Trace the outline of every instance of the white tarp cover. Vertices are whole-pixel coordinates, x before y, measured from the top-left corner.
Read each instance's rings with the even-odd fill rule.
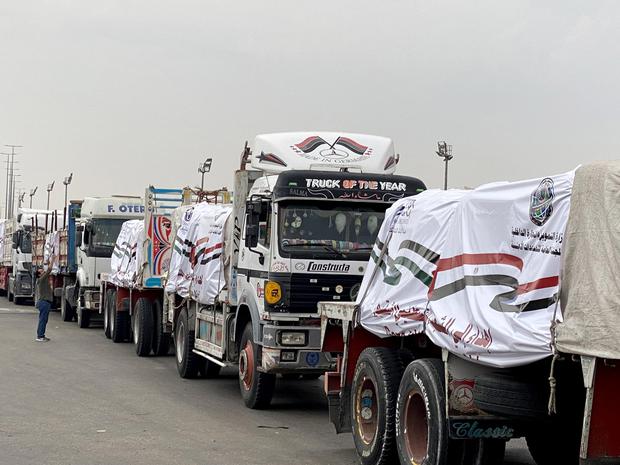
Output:
[[[570,197],[574,172],[515,183],[493,183],[468,191],[446,191],[432,190],[398,201],[388,209],[359,292],[360,318],[363,327],[381,337],[393,335],[402,336],[425,332],[434,343],[456,354],[490,366],[507,367],[530,363],[551,354],[551,323],[557,298],[563,236],[570,207]],[[378,270],[375,265],[386,240],[388,245]]]
[[[143,220],[131,220],[124,222],[116,242],[114,250],[111,259],[111,266],[110,281],[118,286],[127,287],[134,287],[138,282],[144,261],[142,250],[142,246],[145,239],[145,233]]]
[[[231,205],[215,205],[204,203],[200,203],[189,209],[184,209],[180,226],[177,230],[171,259],[168,280],[165,288],[167,293],[175,293],[184,298],[189,297],[202,304],[209,305],[214,303],[215,298],[224,287],[225,283],[223,253],[226,230],[225,226],[232,210]]]
[[[45,239],[43,261],[43,267],[46,272],[51,265],[51,274],[57,275],[60,271],[60,233],[57,231],[46,234]]]
[[[576,172],[570,214],[566,231],[563,255],[564,264],[561,279],[561,301],[564,321],[558,324],[556,331],[556,345],[559,351],[620,360],[620,161],[594,163],[580,167]]]

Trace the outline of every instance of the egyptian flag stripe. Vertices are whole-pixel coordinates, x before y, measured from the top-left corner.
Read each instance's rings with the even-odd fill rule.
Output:
[[[437,273],[459,267],[465,265],[486,265],[490,264],[509,265],[518,268],[520,272],[523,267],[523,262],[520,258],[513,255],[501,253],[484,253],[480,254],[464,254],[444,259],[440,259],[437,263]]]
[[[316,136],[312,136],[297,144],[294,145],[303,152],[308,153],[313,151],[321,145],[328,143],[320,137]]]
[[[334,145],[340,145],[346,148],[351,151],[360,155],[364,154],[368,148],[367,146],[364,146],[347,137],[339,137]]]

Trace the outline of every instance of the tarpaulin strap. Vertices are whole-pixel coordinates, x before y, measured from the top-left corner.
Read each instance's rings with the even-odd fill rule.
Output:
[[[187,298],[183,298],[181,302],[178,306],[174,306],[174,309],[177,310],[184,306],[187,302]]]

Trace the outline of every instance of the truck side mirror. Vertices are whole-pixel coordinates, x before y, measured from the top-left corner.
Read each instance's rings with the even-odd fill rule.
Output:
[[[81,247],[82,243],[82,232],[79,228],[77,229],[76,230],[76,235],[75,239],[76,245],[77,247]]]
[[[264,256],[260,251],[252,250],[258,246],[260,214],[261,215],[263,206],[261,198],[254,198],[247,202],[246,207],[245,243],[247,248],[252,252],[259,254],[259,261],[261,265],[264,264]]]

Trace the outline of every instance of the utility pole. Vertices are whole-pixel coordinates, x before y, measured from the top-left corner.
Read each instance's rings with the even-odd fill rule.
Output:
[[[68,199],[67,195],[68,187],[72,180],[72,174],[71,172],[69,176],[64,178],[63,183],[65,187],[64,207],[63,224],[63,228],[64,228],[68,221]]]
[[[436,153],[438,156],[443,158],[445,163],[444,182],[444,190],[447,190],[448,182],[448,162],[453,158],[452,151],[452,145],[448,145],[445,141],[439,141],[438,144],[438,149]]]
[[[38,188],[38,186],[36,186],[32,189],[31,189],[29,194],[30,198],[29,208],[32,208],[33,196],[35,195]]]
[[[49,210],[50,196],[50,194],[53,189],[55,182],[56,181],[52,181],[52,183],[47,185],[47,205],[46,210]]]
[[[212,163],[212,158],[207,158],[203,163],[199,165],[198,172],[201,173],[202,177],[201,182],[201,191],[204,191],[204,174],[210,172],[210,171]]]
[[[16,154],[15,151],[16,148],[21,148],[24,146],[9,144],[5,144],[5,147],[11,148],[10,161],[7,167],[7,197],[6,201],[8,209],[6,210],[7,214],[6,213],[7,218],[12,218],[14,211],[14,196],[15,192],[14,173],[14,159]]]

